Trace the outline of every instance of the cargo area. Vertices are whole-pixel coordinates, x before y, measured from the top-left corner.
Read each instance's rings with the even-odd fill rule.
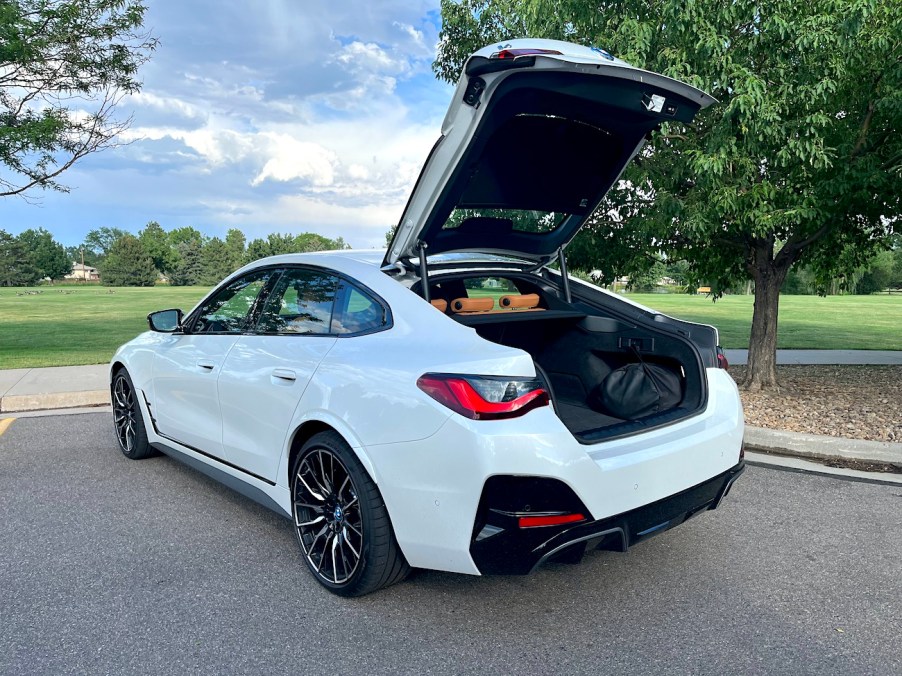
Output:
[[[559,417],[578,440],[585,443],[631,434],[679,421],[700,410],[705,404],[705,370],[691,342],[671,325],[642,322],[575,300],[568,304],[547,289],[522,279],[478,280],[451,279],[430,285],[432,304],[459,322],[472,327],[483,339],[523,350],[533,357],[538,372],[547,381],[554,407]],[[656,405],[647,401],[663,384],[671,387]],[[485,294],[485,286],[492,289],[502,288],[494,293]]]

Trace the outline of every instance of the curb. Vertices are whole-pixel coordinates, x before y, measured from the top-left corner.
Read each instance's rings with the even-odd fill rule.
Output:
[[[62,409],[66,408],[102,406],[110,404],[110,394],[108,390],[94,390],[62,393],[42,394],[8,395],[0,399],[0,413],[22,412],[39,410]]]
[[[855,468],[866,466],[881,466],[902,473],[902,443],[857,440],[830,436],[782,431],[746,426],[742,445],[748,451],[774,455],[795,457],[807,460],[836,462],[846,467]]]

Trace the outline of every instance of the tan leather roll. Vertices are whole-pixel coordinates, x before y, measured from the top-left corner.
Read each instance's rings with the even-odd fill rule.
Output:
[[[494,301],[491,297],[483,297],[481,298],[460,298],[454,299],[451,303],[452,311],[457,313],[489,311],[493,309]]]
[[[535,308],[539,303],[540,299],[538,294],[527,294],[523,295],[507,295],[503,296],[499,299],[499,303],[502,308],[515,308],[524,309]]]
[[[448,305],[447,301],[443,299],[436,299],[430,301],[431,305],[443,313],[446,312]]]

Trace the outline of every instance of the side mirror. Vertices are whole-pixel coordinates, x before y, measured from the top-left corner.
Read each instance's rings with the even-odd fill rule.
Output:
[[[147,317],[150,330],[157,332],[172,333],[181,330],[182,326],[183,312],[179,309],[168,309],[150,313]]]

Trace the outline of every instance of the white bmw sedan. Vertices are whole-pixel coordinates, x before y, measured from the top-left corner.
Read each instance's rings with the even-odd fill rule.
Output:
[[[484,48],[469,59],[445,121],[387,251],[283,255],[257,261],[233,273],[192,311],[166,310],[149,315],[150,330],[119,348],[110,365],[114,427],[123,454],[136,460],[162,450],[292,519],[304,561],[320,584],[339,595],[357,596],[400,581],[413,566],[469,574],[524,574],[549,561],[578,560],[588,547],[620,551],[718,505],[742,470],[743,418],[737,388],[726,372],[716,329],[667,317],[566,275],[565,248],[640,148],[646,135],[664,121],[684,124],[713,99],[686,84],[632,67],[603,51],[548,40],[520,40]]]

